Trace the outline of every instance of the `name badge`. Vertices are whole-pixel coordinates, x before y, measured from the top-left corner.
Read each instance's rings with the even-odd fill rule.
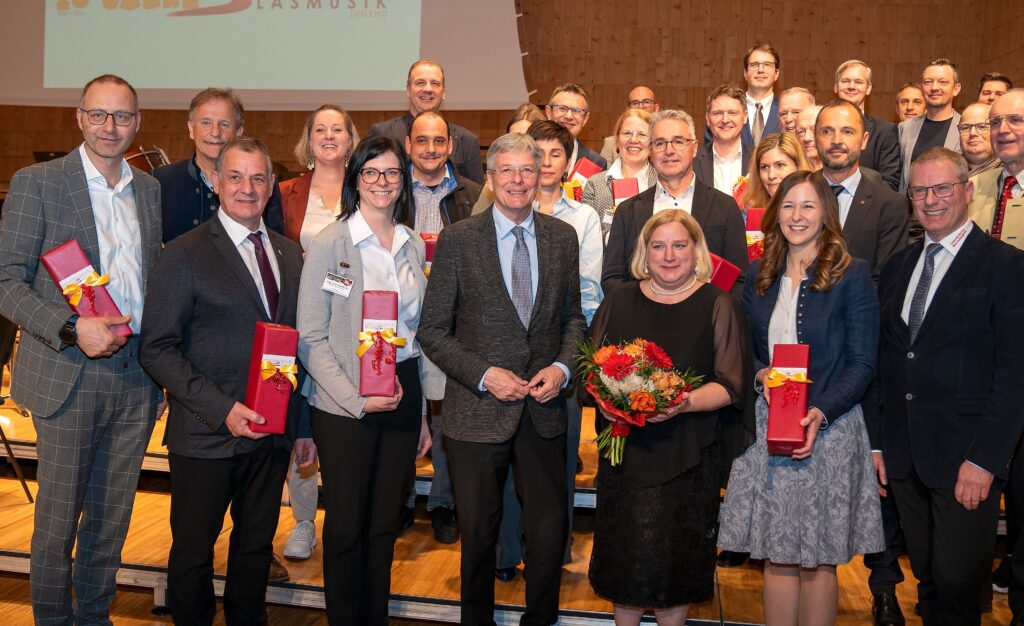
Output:
[[[345,297],[349,297],[354,283],[353,279],[328,272],[322,286],[322,290]]]

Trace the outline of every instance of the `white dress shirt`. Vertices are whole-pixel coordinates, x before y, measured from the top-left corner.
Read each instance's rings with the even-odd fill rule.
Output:
[[[719,155],[716,148],[712,144],[712,150],[714,169],[714,188],[731,197],[733,192],[733,188],[739,178],[743,174],[742,151],[741,147],[737,144],[737,151],[730,157],[723,157]]]
[[[306,211],[300,231],[300,244],[303,250],[308,250],[313,240],[320,231],[332,222],[336,221],[341,211],[340,198],[334,207],[328,209],[324,206],[323,197],[311,190],[308,197]]]
[[[863,177],[859,166],[855,172],[840,183],[834,183],[828,179],[827,174],[825,177],[830,186],[838,184],[843,187],[843,191],[837,195],[837,200],[839,211],[840,224],[844,226],[852,206],[852,201],[855,194]]]
[[[943,247],[935,256],[933,260],[933,272],[925,304],[924,314],[926,314],[937,289],[965,240],[973,227],[973,222],[968,218],[965,224],[945,237],[942,241],[935,242],[926,233],[921,253],[910,278],[901,313],[901,317],[905,323],[909,323],[909,316],[912,300],[922,273],[928,245],[932,243],[939,243]]]
[[[249,272],[256,286],[268,317],[272,317],[269,307],[262,277],[257,260],[255,246],[248,238],[252,232],[245,226],[235,221],[223,210],[219,209],[216,214],[232,243],[235,247]],[[257,232],[261,232],[264,248],[267,256],[279,291],[281,284],[276,252],[271,242],[265,225],[261,219]]]
[[[657,213],[663,210],[674,209],[681,209],[692,214],[692,205],[695,188],[695,175],[691,172],[690,182],[685,190],[677,196],[672,196],[663,186],[660,180],[656,183],[656,189],[653,207],[653,213]]]
[[[751,97],[748,92],[746,96],[746,106],[748,115],[747,120],[747,127],[752,133],[757,111],[756,104],[759,103],[762,105],[762,113],[765,130],[769,124],[769,117],[771,108],[774,98],[774,92],[772,91],[763,99],[758,101]]]
[[[132,182],[134,177],[127,162],[122,158],[120,179],[113,188],[109,187],[105,178],[92,162],[82,144],[79,148],[96,228],[101,268],[93,268],[111,279],[105,288],[123,315],[131,315],[130,328],[136,335],[140,330],[143,312],[144,294],[142,270],[141,232]]]
[[[360,252],[364,290],[389,290],[399,293],[397,329],[398,336],[406,339],[406,345],[398,348],[396,359],[400,362],[420,355],[415,336],[418,326],[423,295],[416,281],[415,272],[423,270],[414,267],[410,261],[408,251],[404,249],[411,237],[411,231],[403,224],[396,224],[390,251],[383,248],[377,236],[372,232],[361,211],[357,211],[348,218],[349,231],[354,245]]]

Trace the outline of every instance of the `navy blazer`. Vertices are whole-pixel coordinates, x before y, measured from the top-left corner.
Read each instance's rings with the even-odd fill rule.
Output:
[[[807,268],[807,278],[801,282],[798,301],[797,328],[798,343],[810,345],[808,405],[818,408],[830,424],[859,403],[873,380],[876,370],[879,330],[879,305],[869,263],[861,259],[853,258],[848,268],[838,282],[825,292],[813,291],[810,287],[816,275],[816,263]],[[764,296],[759,296],[755,290],[761,259],[751,264],[742,299],[742,307],[750,321],[755,372],[769,366],[771,359],[768,349],[768,331],[770,319],[778,298],[782,275],[778,275]]]
[[[873,169],[879,173],[886,184],[894,191],[898,189],[902,172],[902,161],[897,126],[892,122],[864,114],[866,129],[869,135],[867,145],[860,155],[859,162],[861,167]]]

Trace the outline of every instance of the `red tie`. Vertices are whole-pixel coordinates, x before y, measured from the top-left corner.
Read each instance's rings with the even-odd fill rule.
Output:
[[[1001,193],[997,212],[994,218],[990,234],[998,240],[1001,236],[1001,232],[1003,224],[1006,205],[1008,200],[1012,198],[1012,193],[1011,191],[1017,180],[1015,176],[1008,176],[1004,181]]]

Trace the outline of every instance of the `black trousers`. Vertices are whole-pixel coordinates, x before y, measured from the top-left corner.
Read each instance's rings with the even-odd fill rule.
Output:
[[[400,362],[397,371],[404,397],[395,412],[370,413],[359,419],[336,415],[311,407],[311,422],[320,460],[325,516],[322,534],[326,609],[329,623],[335,626],[387,626],[392,564],[399,512],[405,495],[403,485],[415,459],[420,429],[422,395],[418,373],[418,358]]]
[[[525,406],[517,431],[508,441],[496,444],[468,442],[444,437],[462,535],[461,586],[461,625],[466,626],[493,626],[496,547],[502,515],[503,492],[510,466],[522,505],[526,547],[525,554],[526,610],[520,622],[523,626],[548,626],[557,622],[560,579],[567,528],[566,487],[566,438],[565,434],[549,439],[543,438],[536,430]]]
[[[979,589],[991,566],[999,512],[1000,490],[995,485],[986,500],[975,510],[968,511],[956,501],[952,489],[929,489],[913,471],[907,479],[890,480],[902,524],[913,572],[918,579],[918,591],[924,625],[972,626],[981,624],[981,605]]]
[[[905,547],[905,543],[898,513],[894,497],[890,488],[887,497],[880,498],[883,531],[886,546],[884,551],[876,553],[863,555],[864,565],[870,569],[868,584],[870,590],[873,595],[882,594],[896,594],[896,585],[904,581],[904,576],[898,560]]]
[[[265,601],[268,570],[272,558],[273,542],[279,519],[281,495],[290,457],[290,451],[273,445],[269,436],[254,452],[223,459],[198,459],[172,453],[168,456],[171,481],[171,502],[170,521],[172,540],[168,563],[168,602],[175,624],[212,625],[216,608],[213,584],[213,551],[229,506],[232,522],[229,545],[227,576],[223,597],[224,616],[228,625],[265,624],[266,620]]]
[[[1007,533],[1007,554],[1013,554],[1011,560],[1011,583],[1009,591],[1009,605],[1014,615],[1024,614],[1024,531],[1024,461],[1024,437],[1018,445],[1011,462],[1004,500],[1005,506]]]

